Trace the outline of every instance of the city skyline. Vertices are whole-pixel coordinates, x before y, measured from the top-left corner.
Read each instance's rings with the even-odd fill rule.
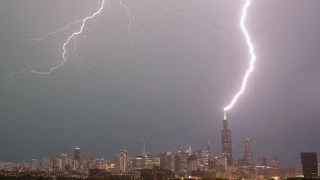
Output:
[[[39,159],[33,159],[28,162],[20,162],[16,163],[8,162],[0,162],[0,177],[8,177],[23,178],[24,176],[39,177],[58,177],[86,179],[99,178],[109,179],[113,177],[118,177],[122,179],[162,179],[188,178],[193,177],[197,179],[202,178],[251,179],[264,179],[277,177],[294,178],[303,176],[307,178],[311,177],[318,178],[318,169],[317,152],[301,152],[301,166],[297,167],[280,167],[279,157],[273,157],[268,161],[266,157],[262,157],[258,160],[254,159],[252,144],[249,138],[244,138],[244,147],[243,156],[239,158],[233,158],[232,147],[232,140],[231,131],[228,127],[228,119],[225,111],[223,119],[223,126],[221,132],[221,152],[216,156],[212,151],[212,145],[210,140],[200,149],[196,149],[189,145],[181,146],[177,152],[162,152],[155,154],[146,153],[146,147],[145,140],[141,138],[141,154],[130,156],[127,150],[120,150],[115,154],[113,159],[109,159],[87,155],[83,154],[79,146],[74,148],[73,159],[64,152],[59,156],[53,156],[49,159],[45,158]]]
[[[272,156],[272,160],[268,161],[268,157],[258,157],[264,159],[263,165],[257,161],[261,159],[254,159],[252,146],[249,138],[245,138],[243,149],[243,156],[237,157],[233,157],[232,148],[232,140],[231,131],[228,127],[228,123],[227,112],[224,112],[223,121],[223,126],[221,132],[221,152],[212,152],[212,141],[209,137],[207,144],[200,148],[192,148],[192,145],[184,145],[180,147],[175,147],[179,149],[175,151],[169,151],[154,153],[146,151],[146,144],[145,139],[141,138],[141,152],[140,156],[139,153],[132,156],[140,157],[149,156],[153,157],[160,156],[160,160],[162,155],[167,156],[167,154],[173,155],[181,152],[185,152],[190,158],[199,156],[202,157],[203,153],[207,155],[206,165],[208,166],[209,161],[215,158],[220,158],[218,157],[226,158],[225,166],[255,166],[269,166],[278,169],[279,167],[279,161],[278,157]],[[114,156],[114,162],[120,162],[115,164],[115,168],[120,170],[122,173],[125,172],[128,155],[127,150],[120,150],[120,153]],[[82,158],[102,158],[107,160],[105,161],[110,161],[111,157],[96,157],[93,155],[84,155],[81,151],[79,146],[75,146],[73,153],[73,160],[80,162]],[[61,155],[50,156],[58,158],[61,156],[62,159],[67,158],[68,154],[67,152],[62,150]],[[170,169],[169,167],[159,167],[165,169]],[[46,157],[42,157],[42,159],[46,159]],[[35,158],[31,161],[36,160]],[[55,164],[55,161],[52,162]]]

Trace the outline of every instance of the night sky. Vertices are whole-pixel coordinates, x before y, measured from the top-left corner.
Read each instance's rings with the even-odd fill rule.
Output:
[[[218,155],[221,149],[220,130],[222,126],[222,107],[228,103],[239,88],[245,71],[248,65],[249,56],[244,37],[239,26],[240,16],[244,0],[163,0],[155,2],[151,0],[125,0],[143,33],[134,28],[131,36],[128,30],[129,20],[125,10],[119,4],[119,0],[108,0],[104,9],[95,19],[88,21],[82,35],[77,38],[77,51],[73,51],[73,46],[69,46],[68,60],[66,64],[49,75],[39,75],[26,72],[7,77],[12,72],[40,65],[36,70],[47,71],[49,67],[61,59],[62,45],[66,39],[79,25],[52,36],[41,42],[32,41],[32,39],[65,26],[71,22],[92,14],[100,6],[101,0],[42,0],[37,2],[30,0],[1,0],[0,5],[0,87],[0,161],[12,161],[55,156],[65,152],[72,153],[74,146],[80,146],[83,153],[100,157],[112,158],[121,149],[126,149],[132,155],[137,155],[140,151],[140,138],[147,140],[147,151],[156,154],[162,151],[176,151],[183,145],[191,144],[194,149],[200,149],[204,147],[209,138],[213,138],[214,154]],[[257,59],[256,69],[250,79],[247,90],[229,114],[229,122],[232,133],[234,157],[241,158],[244,148],[244,140],[247,136],[251,139],[255,157],[279,157],[280,166],[298,166],[300,161],[299,152],[304,151],[312,151],[319,152],[320,102],[320,41],[319,0],[252,0],[246,23],[256,49]],[[194,22],[193,17],[202,23],[224,33],[227,37]],[[180,12],[174,15],[171,11]]]

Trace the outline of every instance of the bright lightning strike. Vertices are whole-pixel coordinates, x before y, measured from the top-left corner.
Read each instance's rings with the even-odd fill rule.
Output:
[[[77,49],[77,36],[80,35],[85,27],[87,20],[92,19],[97,15],[103,10],[105,4],[105,0],[102,0],[102,3],[100,7],[95,13],[90,16],[80,19],[70,23],[67,25],[52,32],[45,34],[38,38],[31,39],[31,41],[40,42],[45,40],[52,36],[69,29],[74,29],[72,28],[80,23],[81,23],[80,29],[77,31],[72,33],[63,44],[62,49],[63,49],[62,56],[62,60],[61,60],[57,62],[53,65],[51,65],[51,68],[47,71],[45,72],[36,70],[36,68],[41,66],[35,66],[35,68],[26,68],[19,70],[21,71],[12,72],[2,77],[17,75],[15,74],[20,74],[26,72],[40,74],[44,75],[49,74],[60,67],[64,65],[67,61],[69,54],[69,53],[67,49],[73,42],[73,51],[71,52],[71,56],[75,56]],[[141,34],[145,34],[144,33],[141,27],[136,23],[135,18],[127,4],[123,0],[119,0],[121,8],[122,6],[126,12],[127,15],[129,20],[129,24],[128,29],[129,33],[132,37],[132,44],[134,47],[134,30],[138,30]],[[88,66],[83,63],[82,61],[80,64],[86,67]],[[34,3],[35,4],[39,2],[36,0]],[[93,69],[90,67],[88,67],[88,69]]]
[[[247,14],[247,10],[249,7],[251,2],[249,1],[251,0],[246,0],[246,2],[243,8],[242,13],[240,24],[240,26],[245,37],[247,45],[248,45],[250,56],[250,64],[249,68],[246,72],[242,83],[241,88],[236,94],[228,105],[224,107],[224,112],[226,112],[232,108],[234,106],[238,99],[244,92],[246,88],[247,83],[251,73],[253,72],[256,59],[256,56],[254,52],[254,47],[249,34],[247,30],[245,25],[245,21]]]
[[[74,32],[68,37],[66,41],[63,45],[62,47],[63,51],[62,56],[62,60],[56,65],[50,68],[50,70],[46,72],[41,72],[36,70],[32,70],[28,72],[39,74],[40,74],[44,75],[49,74],[58,68],[62,66],[66,63],[67,59],[67,55],[68,51],[66,50],[67,46],[70,42],[72,39],[76,39],[76,37],[82,33],[84,28],[87,21],[87,20],[92,19],[102,11],[104,7],[105,1],[106,0],[102,0],[102,3],[99,9],[94,13],[90,16],[84,18],[84,19],[76,21],[63,28],[57,30],[51,33],[47,34],[48,35],[43,37],[45,38],[50,35],[54,34],[60,31],[64,30],[68,28],[74,24],[81,22],[81,26],[79,31]],[[40,40],[41,42],[41,39]]]

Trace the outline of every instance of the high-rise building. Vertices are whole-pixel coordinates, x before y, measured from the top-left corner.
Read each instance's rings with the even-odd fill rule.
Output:
[[[208,145],[207,145],[203,151],[201,152],[200,156],[201,170],[207,171],[209,168],[209,161],[211,157],[210,154],[210,149]]]
[[[258,166],[265,166],[265,167],[269,164],[267,163],[268,161],[266,157],[263,157],[259,158],[259,159],[257,163]]]
[[[181,151],[178,153],[180,157],[180,173],[187,173],[187,159],[189,156],[189,154],[187,152]]]
[[[62,166],[64,170],[65,168],[68,164],[68,160],[67,155],[66,153],[62,153],[61,156],[62,162]]]
[[[54,158],[52,164],[53,168],[55,171],[62,170],[62,159]]]
[[[209,139],[207,144],[205,148],[205,152],[206,150],[209,154],[209,158],[213,157],[212,156],[212,146],[210,140],[211,139]]]
[[[155,165],[155,163],[156,157],[152,157],[149,153],[146,153],[143,157],[142,165],[143,169],[152,169]],[[160,157],[159,160],[160,162]]]
[[[217,156],[219,157],[215,157],[214,160],[214,167],[217,169],[215,170],[221,171],[225,171],[227,168],[227,157],[225,156]]]
[[[126,172],[127,164],[127,152],[125,150],[121,150],[116,156],[115,169],[121,173],[122,173]]]
[[[173,171],[174,169],[174,156],[175,155],[171,154],[171,152],[164,152],[160,154],[160,169],[168,169]]]
[[[179,154],[176,154],[174,157],[174,172],[179,173],[181,169],[181,163],[180,159],[181,159]]]
[[[318,175],[318,166],[317,157],[317,153],[313,152],[301,152],[301,163],[304,177],[317,177]]]
[[[36,171],[37,169],[38,160],[36,159],[32,159],[31,161],[31,165],[30,170],[32,171]]]
[[[271,167],[274,169],[279,169],[279,161],[278,157],[273,157],[271,160]]]
[[[251,145],[251,142],[249,138],[246,138],[245,141],[244,157],[244,159],[247,165],[253,165],[253,153]]]
[[[224,155],[227,159],[227,164],[228,166],[232,166],[233,164],[232,145],[231,136],[231,131],[232,130],[228,129],[228,124],[227,119],[226,112],[224,112],[223,129],[221,131],[222,150],[221,152],[223,157]]]
[[[135,169],[142,169],[143,167],[143,156],[137,156],[134,161],[134,165]]]
[[[75,160],[79,162],[80,160],[80,148],[78,147],[76,147],[74,151],[74,160]]]
[[[155,167],[160,167],[160,157],[155,156],[155,157],[152,158],[153,165],[153,169]]]
[[[184,152],[186,153],[190,156],[192,154],[192,150],[191,145],[186,145],[183,149]]]
[[[166,169],[168,165],[167,158],[167,152],[162,152],[160,155],[160,168],[162,169]]]
[[[196,155],[192,155],[187,158],[187,163],[188,175],[191,175],[192,170],[193,171],[197,171],[199,169],[199,165],[197,156]]]

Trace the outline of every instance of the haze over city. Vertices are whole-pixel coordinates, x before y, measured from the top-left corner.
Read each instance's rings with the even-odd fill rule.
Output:
[[[72,32],[79,30],[80,25],[76,24],[67,29],[46,37],[47,33],[52,32],[97,11],[101,4],[101,0],[39,1],[12,1],[0,1],[0,96],[1,100],[0,107],[0,161],[21,161],[68,153],[72,155],[78,145],[85,154],[112,159],[119,150],[126,149],[130,155],[140,154],[142,138],[146,143],[146,151],[154,154],[167,151],[175,152],[189,143],[195,149],[202,149],[211,138],[214,156],[221,153],[221,130],[223,126],[223,108],[239,89],[250,58],[247,45],[239,24],[244,1],[224,0],[168,0],[154,1],[148,0],[126,1],[108,0],[99,15],[87,22],[82,34],[68,46],[68,60],[64,65],[45,75],[33,73],[31,71],[47,72],[56,63],[62,60],[63,45]],[[319,152],[319,138],[320,99],[318,95],[320,91],[319,31],[318,10],[320,1],[314,0],[299,1],[259,0],[252,0],[246,19],[246,26],[250,34],[257,58],[255,69],[248,82],[246,92],[239,98],[237,103],[228,113],[228,125],[232,132],[232,145],[234,158],[239,158],[243,155],[245,138],[250,138],[255,157],[279,157],[280,165],[287,167],[300,166],[300,152],[308,151]]]

